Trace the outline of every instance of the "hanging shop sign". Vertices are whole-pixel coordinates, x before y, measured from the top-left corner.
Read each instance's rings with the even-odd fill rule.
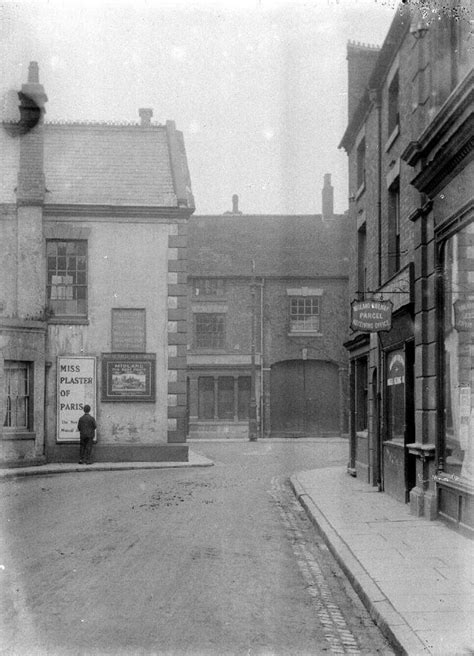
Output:
[[[57,432],[57,442],[79,442],[79,434],[77,430],[77,423],[83,412],[84,405],[89,404],[92,409],[92,414],[96,413],[96,357],[63,357],[59,356],[57,360],[57,394],[58,404],[57,419],[58,423]]]
[[[381,301],[370,300],[366,301],[353,301],[351,304],[351,328],[356,331],[369,332],[390,331],[392,324],[392,315],[393,305],[392,301]]]
[[[115,353],[113,354],[102,354],[102,401],[129,402],[155,402],[155,355],[151,354]]]
[[[459,331],[470,331],[474,330],[474,299],[469,298],[465,300],[457,299],[454,303],[455,328]]]

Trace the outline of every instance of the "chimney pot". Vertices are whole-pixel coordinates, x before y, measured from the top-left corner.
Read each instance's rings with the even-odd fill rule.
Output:
[[[234,194],[232,197],[232,211],[235,215],[236,214],[239,212],[238,203],[239,205],[239,198],[237,194]]]
[[[153,115],[153,109],[151,108],[140,108],[139,110],[139,114],[141,121],[141,126],[147,127],[146,126],[151,126],[151,119]]]

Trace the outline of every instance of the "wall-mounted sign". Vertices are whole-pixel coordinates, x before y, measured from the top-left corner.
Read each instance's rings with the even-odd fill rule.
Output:
[[[76,429],[78,421],[83,412],[83,407],[87,404],[91,406],[93,416],[96,411],[96,357],[65,357],[59,356],[57,360],[57,394],[58,404],[57,419],[58,423],[57,436],[57,442],[79,442],[79,434]]]
[[[474,329],[474,299],[469,298],[465,300],[458,299],[454,302],[455,328],[459,331],[470,331]]]
[[[155,356],[154,354],[112,353],[114,354],[102,354],[102,401],[129,402],[155,402]]]
[[[351,304],[351,328],[358,331],[369,332],[390,331],[392,323],[392,311],[393,305],[391,301],[381,301],[370,300],[366,301],[353,301]]]
[[[146,323],[146,315],[144,309],[122,309],[114,308],[112,311],[112,351],[124,353],[133,352],[143,353],[146,349],[146,333],[145,329]]]

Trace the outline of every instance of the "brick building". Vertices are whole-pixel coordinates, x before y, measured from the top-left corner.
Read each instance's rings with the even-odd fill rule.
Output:
[[[20,96],[20,121],[2,124],[1,137],[0,239],[2,251],[0,262],[0,327],[1,351],[0,362],[1,462],[14,465],[48,461],[68,461],[77,458],[78,433],[75,428],[85,402],[90,404],[99,424],[96,460],[187,460],[185,439],[186,321],[186,223],[194,209],[183,138],[171,120],[160,126],[151,123],[152,110],[140,109],[141,123],[129,124],[75,123],[44,123],[46,96],[34,61]]]
[[[350,471],[405,503],[410,502],[412,513],[432,518],[439,516],[468,531],[474,527],[473,480],[473,371],[474,235],[472,207],[472,63],[468,50],[469,22],[460,5],[453,3],[427,24],[422,17],[405,6],[396,14],[381,49],[349,42],[347,53],[349,73],[349,123],[340,145],[348,152],[351,230],[353,243],[350,289],[351,300],[388,300],[393,303],[392,328],[382,332],[352,332],[346,343],[350,356],[351,418],[350,424],[351,450]]]
[[[222,215],[193,216],[189,224],[188,374],[189,434],[191,438],[248,436],[249,417],[254,382],[260,436],[278,435],[335,434],[345,430],[347,403],[345,386],[347,359],[342,343],[348,319],[347,274],[348,216],[333,214],[333,190],[327,174],[323,190],[323,214],[302,216],[250,215],[239,212],[237,196],[233,197],[233,210]]]

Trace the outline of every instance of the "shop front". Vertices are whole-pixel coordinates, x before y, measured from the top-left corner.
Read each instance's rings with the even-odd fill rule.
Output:
[[[440,327],[440,367],[443,384],[440,390],[443,412],[440,416],[439,454],[436,480],[438,495],[438,513],[443,519],[469,532],[474,529],[474,312],[474,222],[471,216],[467,223],[463,222],[455,232],[449,230],[439,245],[442,273],[441,285],[442,289],[442,321]]]

